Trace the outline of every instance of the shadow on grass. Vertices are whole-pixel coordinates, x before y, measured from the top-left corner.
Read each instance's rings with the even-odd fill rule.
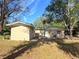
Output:
[[[51,39],[52,40],[42,39],[42,40],[39,40],[35,42],[29,42],[28,44],[24,44],[14,48],[16,48],[9,52],[7,56],[5,56],[3,59],[15,59],[17,57],[23,54],[25,51],[30,50],[31,51],[32,48],[39,47],[40,45],[43,45],[43,44],[50,44],[50,41],[51,43],[56,42],[59,45],[57,47],[65,52],[69,54],[72,54],[74,56],[79,58],[79,43],[71,43],[69,44],[67,43],[67,44],[63,43],[64,41],[63,39],[58,39],[57,41],[56,39]],[[40,43],[40,42],[42,42]],[[42,43],[42,44],[41,44]]]
[[[64,43],[64,40],[62,39],[58,39],[60,40],[54,40],[54,42],[55,42],[59,45],[57,47],[67,53],[68,53],[68,56],[70,54],[74,56],[75,57],[79,58],[79,43]]]
[[[38,41],[36,42],[30,42],[27,44],[21,45],[17,47],[8,53],[9,54],[2,59],[14,59],[22,54],[26,51],[30,49],[30,51],[32,47],[33,48],[37,46]]]
[[[79,58],[79,43],[74,43],[70,44],[59,44],[58,48],[62,49],[63,51],[76,57]]]
[[[64,40],[62,39],[54,39],[50,40],[45,40],[44,42],[48,44],[49,44],[50,41],[51,43],[55,42],[59,45],[57,47],[65,52],[69,55],[70,54],[74,56],[75,57],[79,58],[79,43],[64,43]]]

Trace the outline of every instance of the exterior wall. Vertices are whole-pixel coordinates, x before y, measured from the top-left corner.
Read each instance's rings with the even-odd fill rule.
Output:
[[[44,30],[35,30],[35,33],[38,33],[39,35],[44,36]],[[48,31],[45,31],[45,37],[50,38],[50,35]]]
[[[61,38],[64,38],[65,37],[64,32],[65,31],[61,31]]]
[[[45,32],[45,37],[50,38],[50,35],[48,31]]]
[[[30,36],[31,41],[32,40],[35,34],[34,29],[32,28],[30,28],[30,34],[29,32]]]
[[[63,30],[59,31],[55,30],[52,30],[50,33],[50,38],[56,37],[57,38],[64,38],[64,31]]]
[[[29,27],[22,26],[18,26],[16,27],[12,27],[11,30],[11,40],[24,40],[29,41],[30,40],[30,36],[29,31],[30,33],[29,28]]]
[[[37,33],[42,36],[45,35],[43,33],[45,32],[42,30],[35,30],[35,33]]]

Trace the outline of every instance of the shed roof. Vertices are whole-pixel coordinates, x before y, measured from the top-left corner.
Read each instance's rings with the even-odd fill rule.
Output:
[[[17,22],[9,23],[11,24],[6,24],[6,26],[10,26],[10,27],[22,25],[24,26],[35,27],[33,25],[29,23],[26,23],[18,21]]]

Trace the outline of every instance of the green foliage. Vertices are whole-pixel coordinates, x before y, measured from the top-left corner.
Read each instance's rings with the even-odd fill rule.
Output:
[[[59,22],[53,22],[49,25],[51,25],[51,27],[56,28],[63,28],[64,30],[64,27],[63,22],[57,23]]]
[[[7,27],[5,26],[1,32],[0,35],[0,40],[1,40],[8,39],[6,40],[10,39],[10,31],[9,27]]]
[[[43,17],[40,17],[33,23],[36,29],[40,29],[39,28],[43,29]]]
[[[77,23],[79,18],[78,18],[79,6],[78,8],[79,2],[77,2],[74,0],[69,1],[71,0],[68,1],[70,5],[71,4],[73,6],[68,7],[68,11],[67,15],[69,18],[71,25],[73,26]]]
[[[10,39],[10,35],[0,35],[0,40],[9,40]]]
[[[63,21],[64,26],[68,31],[69,29],[70,35],[73,33],[71,33],[73,29],[73,28],[79,20],[79,1],[75,0],[51,0],[51,3],[47,6],[46,11],[45,15],[46,14],[47,15],[51,15],[51,16],[53,19]],[[53,24],[53,27],[55,25],[56,27],[58,23],[59,26],[58,22],[57,24]],[[48,18],[48,20],[49,20],[49,19]]]
[[[47,6],[45,15],[47,15],[49,17],[48,15],[51,15],[52,18],[57,20],[61,20],[65,22],[66,25],[69,25],[71,22],[72,24],[76,23],[76,21],[78,18],[79,6],[79,2],[77,2],[74,0],[67,0],[69,1],[65,0],[52,0],[54,1],[50,1],[52,2]]]
[[[9,40],[10,39],[10,35],[5,35],[3,36],[5,40]]]
[[[1,32],[0,31],[0,35],[10,35],[10,28],[5,26]]]
[[[66,6],[67,2],[68,1],[63,0],[65,1],[61,0],[52,0],[50,4],[48,5],[46,9],[46,13],[44,14],[49,15],[51,15],[52,18],[57,19],[61,19],[62,20],[64,12],[65,13],[67,12],[65,11],[66,9],[67,4]]]

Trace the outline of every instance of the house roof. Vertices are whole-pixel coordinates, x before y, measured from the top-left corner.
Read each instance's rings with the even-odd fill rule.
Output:
[[[46,30],[53,30],[60,31],[65,30],[61,28],[50,28]]]
[[[49,31],[63,31],[65,29],[59,28],[48,28],[45,30]],[[34,29],[37,30],[43,30],[45,29]]]
[[[17,22],[9,23],[11,24],[6,24],[6,26],[10,26],[10,27],[22,25],[24,26],[35,27],[33,25],[29,23],[26,23],[18,21]]]

